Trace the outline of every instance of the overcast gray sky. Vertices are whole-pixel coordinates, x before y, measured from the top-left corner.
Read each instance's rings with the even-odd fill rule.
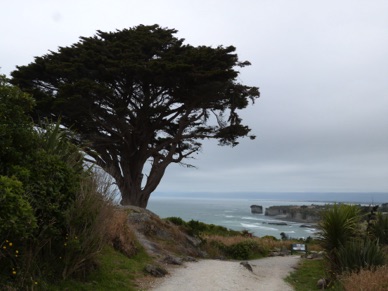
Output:
[[[201,153],[192,162],[198,169],[187,169],[174,165],[169,168],[157,191],[166,192],[224,192],[228,191],[273,192],[283,191],[388,192],[388,0],[300,0],[241,0],[237,1],[223,0],[165,0],[161,1],[101,0],[14,0],[1,3],[0,62],[0,73],[8,75],[18,65],[25,65],[33,61],[33,57],[57,50],[58,46],[68,46],[78,41],[80,36],[93,36],[97,30],[112,31],[142,24],[148,25],[155,24],[179,30],[178,36],[193,45],[234,45],[241,60],[250,60],[252,66],[242,69],[239,80],[245,84],[260,87],[261,97],[254,106],[240,114],[257,137],[254,141],[246,139],[236,148],[218,147],[216,142],[206,143]]]

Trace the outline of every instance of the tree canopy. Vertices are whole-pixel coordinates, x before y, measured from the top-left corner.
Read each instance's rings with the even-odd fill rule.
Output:
[[[237,81],[238,73],[237,69],[246,66],[250,62],[240,62],[233,46],[224,47],[192,46],[175,36],[177,31],[156,25],[148,26],[141,25],[136,27],[113,32],[98,31],[94,37],[81,37],[79,42],[69,47],[60,47],[57,52],[51,52],[41,57],[36,57],[34,63],[19,67],[12,74],[12,82],[25,91],[32,94],[37,103],[34,119],[51,118],[60,119],[63,126],[73,129],[77,135],[76,141],[82,145],[92,161],[114,177],[121,194],[123,203],[146,207],[149,198],[160,182],[168,165],[172,163],[185,164],[185,160],[201,149],[203,139],[217,139],[220,145],[237,145],[240,137],[255,138],[249,134],[250,128],[242,123],[237,111],[245,108],[259,96],[259,88],[243,85]]]

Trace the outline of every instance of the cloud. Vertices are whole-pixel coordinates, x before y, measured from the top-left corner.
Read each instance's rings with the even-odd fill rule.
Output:
[[[192,161],[199,169],[184,169],[177,165],[171,165],[157,191],[269,191],[388,191],[388,81],[388,39],[385,34],[388,29],[388,2],[384,0],[368,1],[357,0],[335,1],[250,1],[246,0],[234,1],[116,1],[45,1],[23,2],[23,9],[19,9],[20,1],[3,2],[3,22],[8,24],[2,35],[0,73],[8,74],[18,65],[28,64],[37,56],[78,41],[78,36],[92,36],[97,29],[110,31],[140,24],[157,24],[179,30],[179,35],[192,45],[235,45],[241,60],[249,60],[253,65],[242,69],[238,80],[248,85],[259,86],[262,96],[255,105],[240,113],[257,137],[255,141],[244,140],[235,148],[220,148],[213,142],[204,143],[203,151]]]

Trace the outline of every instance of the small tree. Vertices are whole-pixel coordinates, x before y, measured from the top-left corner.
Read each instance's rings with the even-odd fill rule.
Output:
[[[12,82],[33,95],[37,102],[36,118],[41,117],[60,118],[63,125],[74,129],[78,133],[77,142],[84,144],[92,162],[97,164],[114,178],[121,193],[122,199],[121,203],[146,207],[149,198],[160,182],[168,165],[177,163],[188,166],[184,161],[200,150],[204,139],[218,139],[221,145],[237,146],[239,137],[249,136],[250,129],[242,123],[237,111],[245,108],[259,96],[258,88],[245,86],[237,82],[238,72],[235,68],[247,66],[249,62],[240,62],[232,46],[215,48],[204,46],[195,47],[184,44],[184,40],[175,37],[176,30],[162,28],[157,25],[149,26],[140,25],[134,28],[109,33],[98,31],[96,36],[87,38],[82,36],[80,41],[70,47],[61,47],[58,52],[52,52],[42,57],[37,57],[34,63],[20,67],[12,73],[13,78]],[[146,162],[150,164],[149,171],[145,166]]]

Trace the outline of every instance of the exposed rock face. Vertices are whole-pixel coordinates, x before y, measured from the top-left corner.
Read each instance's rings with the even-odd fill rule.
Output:
[[[268,216],[275,216],[275,217],[287,220],[299,222],[306,222],[313,223],[319,221],[320,217],[320,211],[324,209],[324,206],[316,205],[311,205],[307,206],[305,205],[301,206],[289,205],[287,206],[273,206],[266,208],[265,215]]]
[[[150,255],[158,259],[161,263],[166,264],[166,263],[175,265],[186,256],[197,257],[202,257],[206,255],[199,249],[200,240],[190,236],[179,230],[179,227],[168,221],[162,220],[157,215],[150,211],[145,209],[133,206],[122,206],[121,208],[126,209],[128,216],[128,223],[137,239]]]
[[[251,213],[256,214],[263,214],[263,207],[259,205],[252,205],[250,206],[251,208]]]

